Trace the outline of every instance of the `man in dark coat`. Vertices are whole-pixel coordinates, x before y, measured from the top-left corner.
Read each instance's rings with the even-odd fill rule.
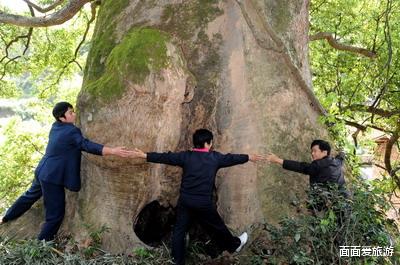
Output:
[[[8,210],[0,223],[8,222],[17,218],[24,214],[43,195],[45,211],[45,222],[38,237],[39,240],[53,240],[62,222],[65,211],[65,188],[76,192],[80,190],[81,186],[80,172],[81,156],[82,151],[97,155],[114,155],[122,157],[127,157],[131,152],[121,147],[111,148],[91,141],[83,137],[80,129],[74,125],[76,117],[72,105],[67,102],[59,102],[54,107],[52,113],[57,122],[54,122],[50,131],[48,143],[45,154],[39,163],[35,171],[35,176],[31,186],[23,195],[18,198],[15,202]]]
[[[222,249],[231,252],[240,251],[247,240],[248,236],[246,232],[239,237],[234,237],[224,223],[217,211],[212,199],[212,194],[214,186],[216,173],[219,169],[245,163],[249,161],[260,161],[265,158],[259,155],[235,154],[223,154],[210,150],[212,146],[213,134],[209,130],[203,129],[198,129],[193,136],[193,143],[194,147],[191,151],[160,153],[151,152],[145,153],[137,148],[133,153],[132,158],[144,158],[149,162],[166,164],[181,167],[183,170],[180,191],[180,196],[177,205],[177,218],[173,233],[172,246],[172,255],[176,264],[185,264],[185,235],[191,220],[197,220],[211,235]]]
[[[311,145],[311,156],[313,161],[311,163],[305,162],[301,162],[290,160],[286,160],[279,157],[274,154],[268,154],[265,159],[269,162],[280,164],[285,169],[304,174],[309,175],[309,181],[311,190],[316,189],[320,189],[324,190],[328,189],[333,185],[337,185],[341,193],[346,197],[348,196],[345,187],[345,181],[343,171],[343,164],[344,156],[341,152],[337,157],[330,157],[331,148],[328,142],[321,140],[314,140]]]

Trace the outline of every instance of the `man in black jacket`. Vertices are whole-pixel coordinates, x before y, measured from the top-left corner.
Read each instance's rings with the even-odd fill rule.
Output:
[[[344,186],[345,182],[342,166],[343,166],[344,155],[342,153],[335,157],[336,158],[330,156],[331,148],[328,142],[321,140],[314,140],[311,145],[311,151],[312,161],[311,163],[294,161],[292,160],[285,160],[271,153],[266,156],[266,161],[279,164],[285,169],[304,174],[309,175],[310,189],[324,189],[329,188],[333,184],[337,184],[341,193],[347,198],[347,193]]]
[[[180,192],[180,195],[177,206],[177,219],[174,228],[172,243],[172,254],[175,263],[180,265],[185,263],[184,251],[185,239],[185,235],[191,220],[196,220],[213,236],[221,248],[230,252],[240,251],[247,240],[248,236],[246,232],[239,237],[234,237],[224,223],[217,211],[216,207],[212,201],[212,194],[214,186],[216,173],[219,169],[245,163],[249,161],[260,161],[264,159],[261,155],[233,154],[223,154],[210,150],[212,146],[213,134],[209,130],[203,129],[198,129],[193,136],[193,142],[194,146],[193,150],[174,153],[170,152],[166,153],[158,153],[152,152],[146,153],[136,148],[131,158],[145,158],[148,162],[159,163],[182,167],[183,169]]]

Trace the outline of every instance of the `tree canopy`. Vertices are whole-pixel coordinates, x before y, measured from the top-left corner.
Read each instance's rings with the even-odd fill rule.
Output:
[[[314,88],[319,99],[329,114],[327,119],[337,133],[341,131],[341,138],[345,139],[350,132],[345,129],[345,125],[355,129],[351,132],[354,140],[353,147],[358,148],[360,132],[367,132],[373,129],[378,130],[389,137],[389,141],[386,147],[384,164],[379,166],[385,169],[393,178],[400,188],[399,169],[398,161],[391,161],[392,146],[399,145],[400,119],[400,77],[398,73],[399,65],[399,29],[400,17],[396,15],[400,9],[399,2],[390,0],[384,1],[365,1],[361,0],[345,1],[332,1],[314,0],[310,10],[310,41],[310,51],[313,81]],[[346,49],[336,47],[332,42],[347,47]]]

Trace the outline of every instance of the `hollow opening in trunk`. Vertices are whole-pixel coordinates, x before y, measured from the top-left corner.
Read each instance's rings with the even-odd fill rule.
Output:
[[[161,245],[163,241],[164,242],[169,241],[172,234],[172,230],[175,220],[175,210],[171,207],[162,207],[158,201],[152,201],[144,207],[138,215],[136,223],[134,225],[134,231],[141,241],[150,246],[156,247]]]
[[[138,216],[135,224],[134,225],[134,231],[140,240],[146,244],[153,247],[158,247],[163,245],[163,243],[170,248],[171,246],[171,242],[173,229],[176,219],[176,209],[171,207],[162,207],[158,201],[152,201],[144,207]],[[194,255],[207,255],[213,258],[217,257],[223,251],[216,245],[215,240],[211,240],[211,236],[206,231],[196,220],[192,220],[185,238],[186,240],[186,244],[187,254],[191,256]]]

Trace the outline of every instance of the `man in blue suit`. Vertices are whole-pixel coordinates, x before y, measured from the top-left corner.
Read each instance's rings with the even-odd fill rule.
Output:
[[[80,172],[81,156],[81,150],[96,155],[115,155],[121,157],[127,157],[132,153],[122,147],[111,148],[91,141],[83,137],[80,129],[74,125],[76,116],[72,105],[67,102],[58,102],[53,109],[53,115],[56,120],[53,124],[49,134],[49,139],[45,154],[39,163],[35,171],[35,177],[30,188],[20,197],[16,201],[8,210],[0,223],[8,222],[17,218],[24,214],[43,195],[45,211],[45,222],[37,239],[49,241],[53,239],[62,223],[65,211],[65,192],[64,188],[76,192],[80,190],[81,186]]]

